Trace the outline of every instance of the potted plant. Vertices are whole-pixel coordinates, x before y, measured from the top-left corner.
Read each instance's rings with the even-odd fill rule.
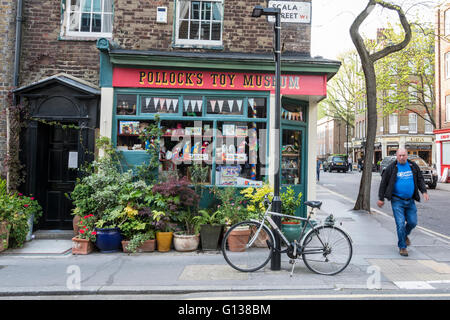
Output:
[[[128,207],[124,209],[129,213],[129,219],[126,221],[119,227],[124,238],[122,242],[123,251],[127,253],[144,252],[152,252],[156,249],[155,229],[152,223],[152,216],[151,209],[147,207],[137,210]]]
[[[192,209],[189,207],[179,212],[178,217],[179,221],[184,224],[184,230],[180,231],[174,232],[174,236],[173,240],[175,251],[193,251],[197,249],[200,241],[199,230],[199,226],[198,222],[194,218],[196,217]]]
[[[93,251],[94,247],[93,243],[96,241],[96,237],[97,233],[94,229],[95,218],[93,214],[91,214],[80,218],[78,225],[78,235],[72,238],[72,254],[76,255],[81,254],[79,255],[84,255],[88,254]]]
[[[199,210],[199,216],[194,217],[194,219],[200,226],[200,232],[201,246],[202,250],[218,250],[219,241],[221,234],[222,234],[225,220],[223,216],[221,211],[217,210],[211,213],[207,210]]]
[[[300,193],[295,197],[295,192],[291,186],[288,186],[284,192],[280,194],[280,196],[282,203],[282,213],[285,214],[294,216],[297,209],[300,207],[301,203],[302,193]],[[299,239],[301,232],[303,224],[300,220],[296,219],[283,218],[281,224],[281,228],[283,233],[290,242],[292,242]]]
[[[169,225],[169,221],[180,224],[182,230],[173,233],[174,248],[178,251],[192,251],[197,249],[199,242],[198,226],[193,218],[197,215],[199,200],[199,195],[191,188],[189,180],[185,177],[179,179],[175,178],[158,184],[152,188],[153,192],[159,194],[165,201],[154,199],[152,203],[158,211],[163,211],[168,214],[158,223],[164,222],[164,225]]]
[[[154,222],[153,223],[155,227],[156,231],[156,235],[157,249],[160,252],[166,252],[170,251],[173,237],[173,226],[170,222],[170,220],[163,211],[159,211],[153,210],[153,218]]]
[[[8,247],[15,248],[22,247],[26,240],[32,229],[32,225],[30,225],[30,221],[37,221],[42,212],[42,208],[34,197],[29,197],[17,192],[8,192],[6,186],[6,181],[0,178],[0,251],[5,251]]]
[[[251,218],[251,213],[247,210],[245,198],[239,195],[236,188],[232,187],[226,187],[224,188],[215,188],[213,192],[219,201],[217,208],[218,214],[223,216],[227,226],[233,225],[241,221]],[[233,230],[228,238],[228,246],[231,251],[243,251],[243,244],[247,242],[246,240],[250,234],[251,230],[247,228],[237,228]]]

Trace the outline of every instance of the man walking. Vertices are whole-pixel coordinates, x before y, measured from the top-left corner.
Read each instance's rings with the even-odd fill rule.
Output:
[[[406,149],[400,148],[396,154],[396,160],[387,167],[383,174],[379,189],[379,198],[377,205],[381,208],[384,204],[384,198],[390,199],[397,230],[399,253],[403,256],[408,256],[407,246],[411,244],[410,240],[408,236],[417,224],[417,209],[414,201],[420,201],[419,189],[423,196],[426,202],[429,200],[423,176],[417,164],[407,159],[408,155]]]
[[[320,169],[322,162],[318,157],[316,161],[316,165],[317,181],[321,180],[320,179]]]
[[[352,171],[352,157],[349,157],[348,160],[349,171]]]

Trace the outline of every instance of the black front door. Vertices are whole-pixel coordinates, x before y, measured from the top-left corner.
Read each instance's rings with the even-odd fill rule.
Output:
[[[59,125],[53,125],[39,124],[38,129],[38,151],[37,168],[38,170],[37,191],[40,202],[43,208],[43,214],[39,224],[39,228],[44,229],[71,229],[73,216],[71,214],[72,204],[65,194],[70,193],[74,188],[77,175],[79,130],[74,128],[64,128]]]

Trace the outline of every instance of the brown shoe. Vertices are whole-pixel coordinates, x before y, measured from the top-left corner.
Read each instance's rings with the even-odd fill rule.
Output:
[[[408,256],[408,252],[406,248],[402,249],[401,248],[399,252],[401,256]]]
[[[409,238],[407,237],[406,236],[405,242],[407,246],[410,246],[411,244],[411,242]]]

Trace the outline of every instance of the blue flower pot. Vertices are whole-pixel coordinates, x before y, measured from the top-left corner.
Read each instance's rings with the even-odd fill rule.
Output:
[[[96,236],[96,243],[95,243],[99,250],[103,253],[107,253],[120,251],[122,246],[121,245],[122,237],[119,228],[96,228],[97,235]]]

